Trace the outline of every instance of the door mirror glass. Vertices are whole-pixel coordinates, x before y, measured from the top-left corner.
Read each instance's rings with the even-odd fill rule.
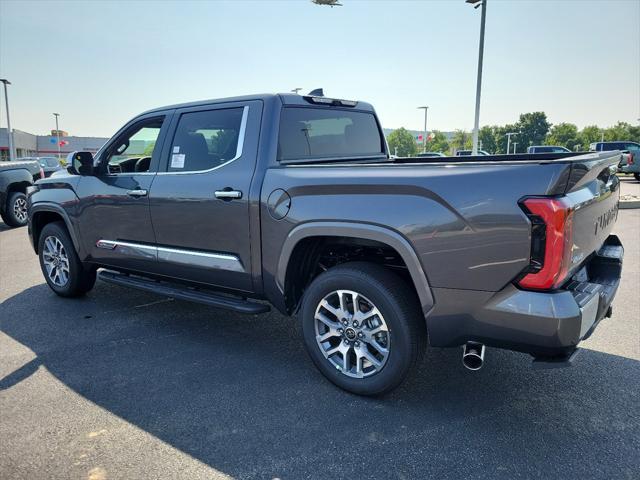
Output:
[[[74,151],[68,155],[67,162],[69,166],[68,170],[70,173],[82,175],[87,176],[93,175],[94,168],[93,167],[93,155],[91,152],[83,151]]]

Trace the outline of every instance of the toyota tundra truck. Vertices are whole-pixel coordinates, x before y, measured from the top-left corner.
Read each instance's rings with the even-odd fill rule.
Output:
[[[379,120],[369,103],[329,98],[318,91],[306,96],[290,94],[257,95],[197,102],[154,109],[132,119],[96,153],[73,152],[67,172],[37,182],[28,195],[29,233],[47,284],[59,296],[72,297],[88,293],[99,276],[102,281],[247,314],[260,314],[272,308],[299,320],[301,335],[311,360],[328,379],[343,389],[362,395],[382,394],[398,386],[408,373],[418,369],[427,343],[436,347],[462,347],[464,365],[473,370],[481,367],[487,346],[528,353],[538,367],[567,366],[574,358],[580,342],[590,336],[600,321],[611,314],[611,305],[620,280],[624,247],[611,232],[618,214],[619,182],[615,174],[621,152],[568,153],[391,159]]]

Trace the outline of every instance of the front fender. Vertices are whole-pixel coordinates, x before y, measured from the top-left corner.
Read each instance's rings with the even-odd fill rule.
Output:
[[[279,290],[283,293],[285,284],[287,268],[292,253],[299,242],[305,238],[323,236],[329,236],[344,237],[371,240],[384,243],[398,252],[407,266],[411,277],[417,291],[424,315],[430,311],[434,304],[433,296],[425,273],[417,255],[407,240],[397,232],[381,226],[362,223],[350,222],[333,221],[329,222],[310,222],[299,225],[290,231],[283,244],[277,266],[276,283]]]

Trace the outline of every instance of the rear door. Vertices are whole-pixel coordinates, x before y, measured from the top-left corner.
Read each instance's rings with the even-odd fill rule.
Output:
[[[251,276],[251,234],[249,226],[249,190],[255,169],[262,104],[259,100],[185,108],[176,111],[167,143],[167,157],[151,189],[150,200],[151,215],[157,241],[159,265],[162,273],[176,278],[249,292],[253,290]]]

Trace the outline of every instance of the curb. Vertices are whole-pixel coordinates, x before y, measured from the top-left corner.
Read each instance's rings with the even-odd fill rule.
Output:
[[[619,209],[635,209],[640,208],[640,197],[633,195],[624,195],[619,202]]]

